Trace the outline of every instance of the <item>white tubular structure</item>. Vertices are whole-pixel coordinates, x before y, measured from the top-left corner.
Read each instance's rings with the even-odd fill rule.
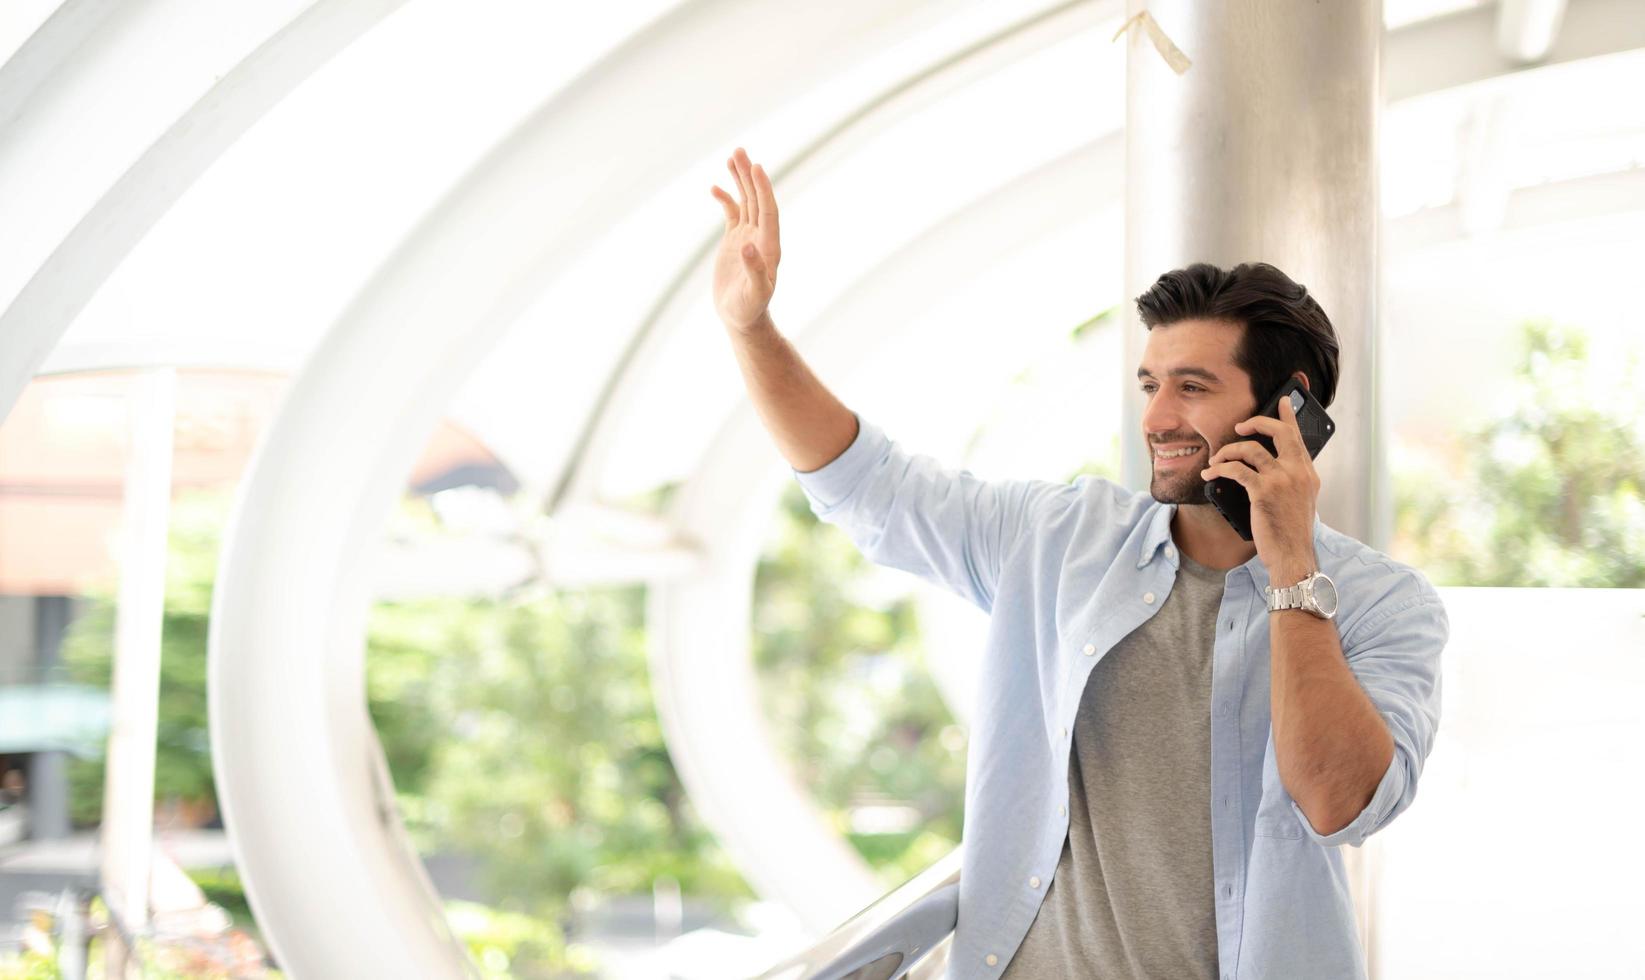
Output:
[[[99,5],[68,0],[0,71],[0,209],[9,231],[0,244],[0,337],[7,338],[7,357],[0,361],[0,419],[78,313],[135,244],[227,147],[306,77],[404,0],[275,0],[248,6],[184,0]]]
[[[457,386],[543,282],[634,204],[634,190],[662,181],[674,160],[705,155],[733,141],[737,130],[836,65],[914,31],[945,9],[935,0],[894,10],[863,0],[824,9],[746,2],[686,6],[647,28],[566,89],[487,158],[428,217],[329,330],[266,434],[236,505],[214,595],[209,675],[214,759],[220,797],[253,907],[282,964],[298,976],[439,977],[463,975],[469,964],[449,935],[417,858],[400,840],[377,745],[366,714],[362,642],[370,552],[414,458]],[[656,78],[670,78],[674,99],[661,105],[653,94]],[[686,119],[670,108],[679,104],[701,105],[705,111]]]

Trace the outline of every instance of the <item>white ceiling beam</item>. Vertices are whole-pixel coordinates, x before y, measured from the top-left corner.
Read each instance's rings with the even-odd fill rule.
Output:
[[[1423,21],[1389,32],[1385,40],[1382,65],[1385,104],[1433,92],[1508,76],[1528,66],[1504,54],[1498,42],[1498,7],[1486,5]],[[1562,24],[1539,64],[1551,65],[1645,47],[1645,16],[1640,15],[1640,0],[1571,0],[1566,6]]]

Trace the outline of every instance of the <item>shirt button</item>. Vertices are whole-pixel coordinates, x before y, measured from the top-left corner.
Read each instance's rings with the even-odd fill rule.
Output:
[[[1068,736],[1068,729],[1064,726],[1061,730],[1061,735],[1065,740]]]
[[[1167,545],[1165,551],[1168,557],[1175,557],[1176,552],[1173,546]]]
[[[1083,648],[1083,653],[1088,656],[1093,655],[1097,651],[1093,644],[1088,643]]]
[[[992,966],[996,965],[998,961],[997,956],[993,954],[988,954],[985,958],[986,965]]]
[[[1060,816],[1066,816],[1066,809],[1064,805],[1058,805],[1058,812]]]
[[[1038,888],[1040,883],[1040,879],[1036,876],[1032,876],[1029,880],[1030,888]]]
[[[1143,598],[1144,602],[1148,604],[1152,604],[1156,598],[1153,592],[1147,592]]]

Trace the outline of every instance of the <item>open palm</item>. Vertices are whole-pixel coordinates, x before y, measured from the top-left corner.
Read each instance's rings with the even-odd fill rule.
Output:
[[[762,166],[752,164],[743,149],[738,148],[727,162],[739,192],[739,200],[734,200],[716,185],[711,192],[722,204],[726,219],[724,234],[716,256],[713,275],[713,294],[716,311],[729,329],[744,331],[752,327],[766,311],[773,295],[780,256],[778,213],[772,185]]]

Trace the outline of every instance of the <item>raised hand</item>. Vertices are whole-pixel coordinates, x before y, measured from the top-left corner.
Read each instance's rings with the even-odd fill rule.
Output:
[[[716,185],[710,191],[724,209],[726,220],[723,238],[716,256],[713,277],[713,297],[716,311],[729,330],[744,332],[754,327],[766,313],[774,291],[780,255],[778,211],[770,179],[760,165],[753,164],[740,146],[727,161],[740,195],[737,201]]]

